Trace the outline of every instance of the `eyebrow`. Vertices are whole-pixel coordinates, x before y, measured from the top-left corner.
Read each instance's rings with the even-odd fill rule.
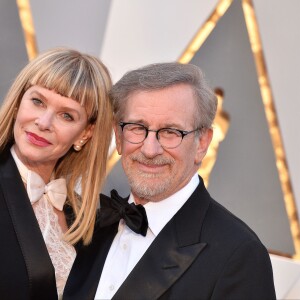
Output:
[[[34,94],[38,94],[36,95],[42,98],[45,99],[46,97],[38,91],[36,90],[32,90],[29,95],[32,96]]]
[[[76,109],[70,108],[72,107],[64,106],[60,106],[59,108],[60,110],[64,110],[68,112],[71,112],[76,113],[80,118],[81,113]],[[38,97],[42,98],[43,101],[48,100],[48,97],[47,97],[40,92],[36,90],[32,90],[29,95],[32,96],[34,96],[35,93]],[[73,101],[77,103],[76,101],[71,99]],[[63,95],[62,97],[64,97]]]
[[[165,128],[169,128],[182,129],[183,131],[182,126],[177,123],[168,123],[163,127]]]
[[[164,128],[170,128],[184,130],[182,126],[177,123],[167,123],[162,126],[158,126],[160,127],[157,129]],[[142,119],[136,119],[134,120],[135,119],[127,121],[130,122],[140,124],[145,126],[146,127],[150,127],[148,122],[146,122]]]

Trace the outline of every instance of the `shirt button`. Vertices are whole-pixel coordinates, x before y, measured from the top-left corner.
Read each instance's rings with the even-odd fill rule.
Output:
[[[123,249],[126,250],[127,249],[127,245],[125,244],[123,244]]]
[[[115,285],[110,285],[109,288],[110,291],[113,291],[115,287],[113,286]]]

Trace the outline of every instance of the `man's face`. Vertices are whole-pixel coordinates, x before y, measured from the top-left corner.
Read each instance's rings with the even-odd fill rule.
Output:
[[[159,201],[165,199],[179,190],[187,184],[196,172],[206,152],[212,136],[212,130],[207,130],[202,134],[192,133],[184,137],[180,145],[173,149],[164,149],[157,140],[155,132],[149,132],[147,137],[141,144],[132,144],[124,139],[122,133],[120,126],[115,126],[117,150],[122,156],[122,164],[125,172],[128,178],[131,189],[137,203],[144,203],[148,201]],[[194,114],[196,106],[192,88],[188,85],[184,84],[179,84],[164,89],[151,91],[141,91],[133,93],[127,101],[122,122],[132,122],[142,124],[151,130],[157,130],[161,128],[172,128],[189,131],[194,129]]]

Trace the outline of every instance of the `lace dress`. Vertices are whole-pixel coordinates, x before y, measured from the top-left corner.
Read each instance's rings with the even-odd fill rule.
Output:
[[[63,233],[58,221],[58,217],[54,211],[53,207],[45,195],[38,201],[32,205],[41,230],[48,251],[53,265],[55,270],[56,283],[58,295],[59,299],[62,299],[63,291],[69,274],[73,263],[76,256],[76,252],[73,246],[66,242],[62,238]]]
[[[39,201],[35,202],[32,206],[47,248],[50,257],[55,270],[56,284],[59,299],[62,299],[63,292],[67,279],[76,256],[76,252],[73,246],[66,242],[62,239],[63,233],[58,221],[58,217],[46,194],[44,194]],[[26,185],[26,181],[28,170],[24,164],[19,160],[12,147],[11,151],[13,156],[25,185]]]

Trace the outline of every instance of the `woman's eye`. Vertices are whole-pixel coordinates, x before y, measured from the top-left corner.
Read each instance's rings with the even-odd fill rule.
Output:
[[[33,98],[32,101],[35,105],[37,105],[41,106],[43,103],[40,99],[36,98]]]
[[[63,113],[62,115],[65,120],[69,121],[73,121],[75,119],[68,113]]]

